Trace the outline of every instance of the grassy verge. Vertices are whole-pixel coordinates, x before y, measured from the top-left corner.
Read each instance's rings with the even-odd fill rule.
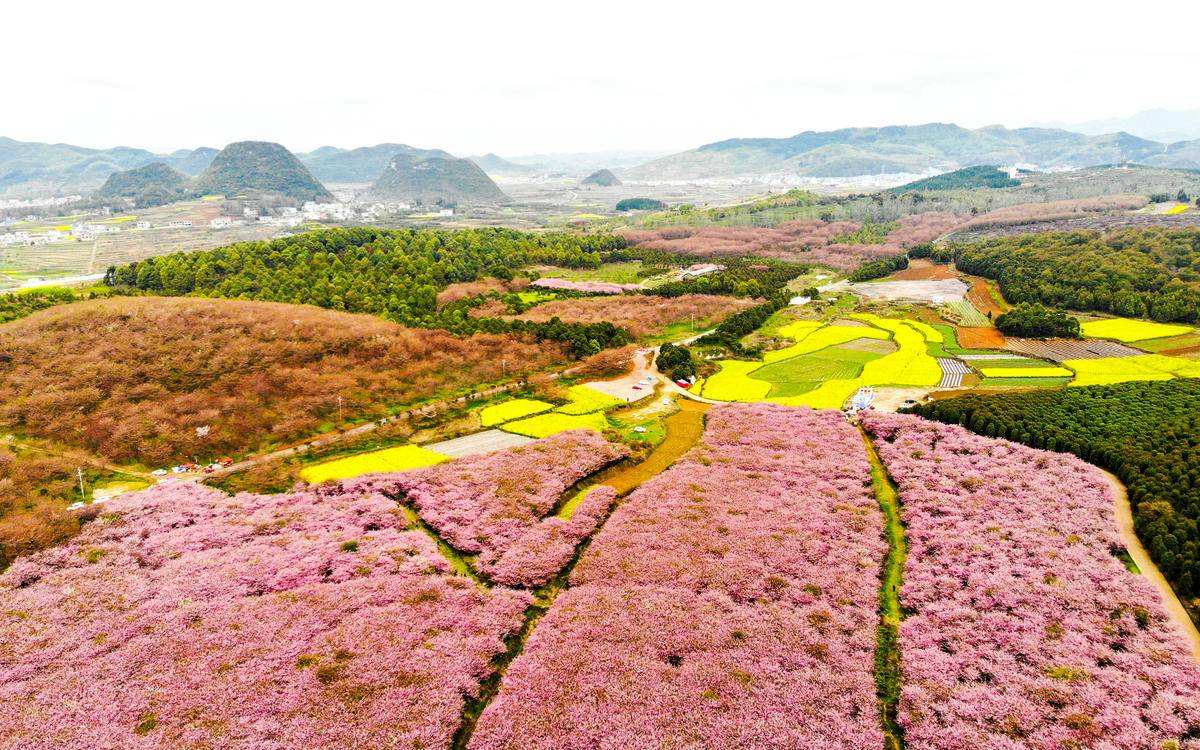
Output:
[[[889,547],[880,576],[881,582],[879,609],[880,613],[875,658],[875,677],[885,738],[885,750],[899,750],[904,747],[903,729],[898,722],[898,710],[902,681],[901,649],[899,631],[903,614],[899,597],[907,548],[905,530],[901,519],[898,496],[870,440],[864,430],[863,440],[871,466],[873,486],[886,522],[886,535]]]

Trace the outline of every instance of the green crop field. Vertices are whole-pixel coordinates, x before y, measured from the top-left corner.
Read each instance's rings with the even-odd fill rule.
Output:
[[[638,283],[640,279],[639,275],[642,267],[642,262],[637,260],[606,263],[601,264],[598,268],[579,268],[575,269],[552,266],[538,266],[534,269],[546,277],[561,278],[572,281],[584,281],[622,283]]]
[[[865,363],[883,356],[879,354],[830,347],[813,354],[800,356],[763,366],[754,373],[755,378],[769,382],[772,386],[768,396],[774,397],[794,396],[813,390],[825,381],[857,378],[861,373]]]

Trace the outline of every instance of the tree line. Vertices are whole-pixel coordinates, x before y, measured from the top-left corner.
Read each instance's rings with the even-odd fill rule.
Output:
[[[1070,309],[1102,311],[1122,316],[1194,323],[1200,319],[1200,293],[1195,286],[1200,280],[1200,229],[1140,228],[1102,234],[1095,232],[1055,232],[991,238],[955,247],[955,264],[960,271],[997,280],[1004,297],[1012,303],[1033,302]]]
[[[491,276],[511,280],[518,269],[534,262],[570,267],[599,267],[604,253],[625,247],[625,241],[617,236],[556,233],[536,234],[501,228],[453,230],[406,229],[388,230],[357,227],[327,229],[270,241],[244,242],[211,250],[162,256],[107,269],[105,284],[171,296],[191,295],[314,305],[328,309],[374,314],[407,326],[443,329],[459,334],[512,332],[567,343],[578,357],[630,342],[629,334],[610,324],[533,323],[472,317],[462,305],[438,309],[437,294],[451,284]]]
[[[974,394],[917,406],[914,413],[944,422],[961,424],[980,434],[1012,440],[1038,448],[1067,452],[1111,470],[1127,485],[1134,514],[1136,530],[1158,567],[1182,596],[1200,595],[1200,379],[1182,379],[1169,381],[1124,383],[1113,385],[989,395]]]

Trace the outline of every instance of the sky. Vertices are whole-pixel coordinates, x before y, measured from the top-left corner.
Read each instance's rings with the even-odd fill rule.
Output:
[[[1147,108],[1200,109],[1200,88],[1192,83],[1200,55],[1195,39],[1200,2],[1110,10],[1101,2],[881,2],[825,3],[596,1],[395,3],[377,2],[124,2],[10,2],[0,10],[0,136],[94,147],[131,146],[163,151],[250,139],[278,141],[294,151],[398,142],[465,155],[625,150],[678,151],[730,137],[783,137],[805,130],[950,121],[969,127],[1079,121],[1128,115]]]

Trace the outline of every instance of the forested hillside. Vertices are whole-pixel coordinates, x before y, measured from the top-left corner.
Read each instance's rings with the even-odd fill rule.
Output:
[[[184,175],[162,162],[154,162],[141,167],[112,174],[96,193],[96,197],[109,200],[122,199],[129,201],[134,208],[142,208],[160,205],[183,199],[188,195],[187,179]]]
[[[1021,181],[1009,177],[1007,172],[1001,170],[994,166],[981,165],[964,168],[909,183],[894,189],[893,193],[900,193],[918,191],[935,191],[984,188],[1004,188],[1019,186]]]
[[[1170,230],[1154,228],[1123,230],[1104,235],[1095,232],[1045,233],[993,238],[955,246],[955,262],[960,271],[998,280],[1003,296],[1012,303],[1033,302],[1079,310],[1096,310],[1129,317],[1149,317],[1159,321],[1196,322],[1200,316],[1200,293],[1195,286],[1200,280],[1200,230]]]
[[[516,269],[534,262],[574,267],[599,265],[601,252],[624,247],[625,240],[611,235],[535,234],[494,228],[449,231],[433,230],[326,229],[268,242],[247,242],[207,251],[162,256],[108,269],[106,284],[168,295],[189,294],[317,305],[329,309],[376,314],[405,325],[447,329],[458,334],[516,332],[568,342],[578,354],[589,354],[607,346],[629,343],[622,331],[607,323],[589,325],[514,321],[471,317],[462,304],[437,309],[437,293],[453,283],[474,280],[484,275],[510,279]]]
[[[299,201],[332,199],[332,195],[315,179],[298,159],[279,143],[246,141],[229,144],[215,157],[210,165],[196,180],[195,189],[197,193],[233,196],[246,192],[266,192],[280,195]]]
[[[1068,452],[1114,471],[1128,487],[1138,533],[1158,566],[1183,596],[1200,595],[1200,380],[1185,379],[994,395],[969,395],[918,406],[915,413],[945,422],[962,424],[983,435],[1006,438],[1040,448]]]

